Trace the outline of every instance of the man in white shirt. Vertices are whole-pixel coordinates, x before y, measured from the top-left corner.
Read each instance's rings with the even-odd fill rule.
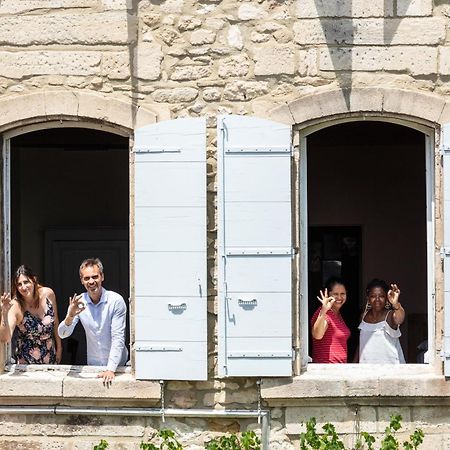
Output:
[[[85,330],[87,345],[87,359],[88,365],[106,366],[106,370],[99,374],[105,383],[110,383],[115,377],[115,371],[119,365],[125,365],[128,357],[128,352],[125,346],[126,307],[124,299],[117,293],[105,289],[101,286],[104,280],[103,266],[99,258],[92,258],[82,261],[79,271],[81,282],[87,292],[80,295],[75,294],[69,301],[69,306],[66,317],[59,325],[58,333],[61,338],[65,338],[71,335],[76,325],[80,320]]]

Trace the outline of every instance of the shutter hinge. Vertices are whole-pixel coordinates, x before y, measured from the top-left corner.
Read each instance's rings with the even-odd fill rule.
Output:
[[[278,147],[274,146],[268,147],[263,146],[253,147],[245,147],[242,146],[238,147],[228,147],[225,149],[225,153],[269,153],[267,154],[274,153],[288,153],[290,156],[292,151],[291,147],[285,146]]]
[[[441,145],[439,152],[440,156],[443,156],[447,154],[450,154],[450,146],[445,145]]]
[[[441,260],[445,260],[443,259],[447,256],[450,256],[450,247],[441,247],[439,252]]]
[[[250,359],[257,358],[255,359],[262,358],[281,359],[292,358],[292,352],[234,352],[228,354],[227,357],[231,359],[236,358],[238,359],[243,358],[248,358]]]
[[[137,153],[179,153],[181,152],[181,148],[177,147],[154,148],[148,147],[134,147],[134,152]]]

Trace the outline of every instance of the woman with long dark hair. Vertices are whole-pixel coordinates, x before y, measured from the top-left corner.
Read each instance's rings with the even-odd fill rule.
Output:
[[[22,265],[16,270],[13,280],[12,291],[12,298],[8,292],[0,296],[1,305],[0,342],[10,342],[16,327],[18,328],[16,356],[18,364],[55,364],[60,362],[62,353],[61,340],[56,332],[59,324],[55,294],[52,289],[40,285],[37,277],[29,267]]]
[[[350,336],[350,332],[341,315],[340,310],[347,300],[347,290],[343,280],[336,277],[332,277],[326,282],[326,286],[317,298],[322,304],[316,311],[311,320],[311,329],[313,340],[313,348],[312,361],[315,363],[347,363],[347,342]]]

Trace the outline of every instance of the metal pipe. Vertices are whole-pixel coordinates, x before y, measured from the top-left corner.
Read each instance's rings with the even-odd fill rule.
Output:
[[[203,417],[217,418],[221,417],[232,418],[261,418],[261,440],[262,450],[269,450],[270,426],[270,410],[217,410],[195,409],[181,409],[143,408],[93,407],[48,406],[0,406],[0,414],[18,414],[35,415],[33,414],[78,415],[127,416],[166,417],[196,418]]]

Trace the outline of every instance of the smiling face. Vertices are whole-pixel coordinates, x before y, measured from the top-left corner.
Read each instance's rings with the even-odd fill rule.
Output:
[[[384,310],[386,305],[387,299],[387,294],[383,288],[381,287],[374,287],[370,289],[368,296],[368,300],[369,304],[374,311],[379,311]]]
[[[334,304],[333,302],[332,310],[336,312],[340,310],[340,309],[346,301],[347,297],[347,294],[345,286],[341,284],[338,283],[333,285],[329,292],[329,296],[332,296],[335,300]]]
[[[32,279],[22,274],[16,280],[15,285],[16,283],[17,292],[21,295],[23,299],[28,300],[26,299],[31,299],[34,297],[35,281]]]
[[[80,270],[80,276],[81,282],[91,299],[95,302],[99,300],[101,296],[102,290],[102,283],[104,280],[104,274],[100,270],[98,266],[94,265],[92,266],[87,266]]]

